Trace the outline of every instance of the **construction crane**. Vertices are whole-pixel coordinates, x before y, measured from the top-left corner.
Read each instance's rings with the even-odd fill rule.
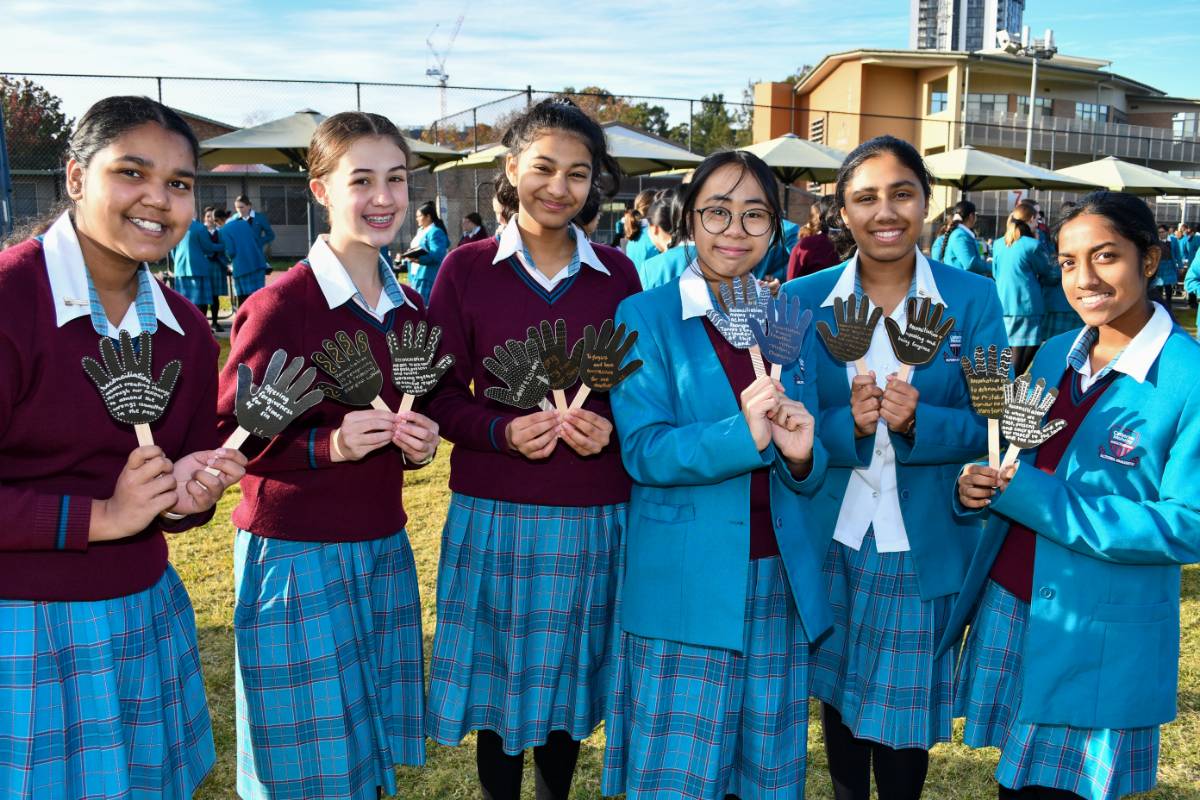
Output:
[[[447,115],[447,86],[449,78],[445,68],[446,62],[455,41],[462,27],[465,17],[465,13],[459,15],[443,51],[436,49],[432,40],[440,24],[436,25],[426,41],[429,50],[433,57],[435,66],[426,69],[426,75],[436,80],[439,86],[440,119],[444,119]]]

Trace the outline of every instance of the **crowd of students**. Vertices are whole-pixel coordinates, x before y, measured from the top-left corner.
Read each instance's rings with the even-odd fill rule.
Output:
[[[774,175],[757,156],[732,150],[708,156],[683,188],[652,195],[622,227],[642,262],[587,235],[620,175],[598,124],[567,99],[543,100],[511,120],[496,196],[504,227],[489,237],[478,218],[436,266],[420,260],[450,247],[435,205],[421,206],[407,286],[382,254],[408,214],[408,144],[385,116],[349,111],[324,119],[309,145],[309,187],[330,222],[304,259],[263,289],[246,273],[224,368],[202,312],[150,277],[147,266],[173,250],[188,269],[180,288],[197,306],[215,302],[210,254],[241,252],[241,239],[193,220],[197,139],[176,112],[146,98],[112,97],[86,111],[71,138],[65,185],[72,207],[0,258],[0,631],[0,789],[11,798],[189,798],[216,760],[190,599],[167,559],[166,537],[207,524],[223,491],[241,482],[233,545],[238,794],[244,798],[373,798],[396,793],[394,765],[423,765],[427,739],[459,747],[473,731],[480,792],[489,800],[520,797],[525,750],[532,749],[538,800],[568,797],[581,741],[606,722],[602,791],[634,798],[802,798],[806,779],[809,698],[818,698],[832,792],[843,799],[920,797],[933,745],[950,740],[958,716],[969,747],[998,747],[998,797],[1114,799],[1155,785],[1160,726],[1176,715],[1181,564],[1199,562],[1200,346],[1151,295],[1164,253],[1149,208],[1135,196],[1097,191],[1066,212],[1043,244],[1029,207],[1014,210],[992,280],[935,256],[961,251],[973,213],[965,207],[932,259],[917,248],[929,209],[930,176],[913,146],[885,135],[856,147],[806,227],[787,229]],[[1052,395],[1049,428],[1010,466],[990,467],[988,422],[973,409],[962,357],[1009,345]],[[427,686],[417,569],[406,531],[405,476],[433,460],[442,437],[454,444],[436,584],[437,621]],[[548,401],[526,346],[572,359],[571,341],[615,323],[640,370],[569,407]],[[225,447],[244,409],[284,353],[314,359],[330,374],[325,397],[277,435]],[[768,373],[730,333],[732,286],[811,314],[816,324],[793,362]],[[1051,335],[1045,313],[1009,314],[1002,277],[1019,270],[1049,281],[1044,248],[1076,326]],[[427,358],[450,353],[435,389],[415,402],[378,371],[433,326]],[[175,378],[148,445],[109,413],[128,384]],[[924,325],[930,302],[948,308],[945,341],[911,373],[892,345],[895,332]],[[858,324],[865,349],[857,364],[837,357],[826,334]],[[101,353],[111,384],[79,364]],[[1010,383],[1007,353],[990,377]],[[262,238],[239,212],[259,258]]]

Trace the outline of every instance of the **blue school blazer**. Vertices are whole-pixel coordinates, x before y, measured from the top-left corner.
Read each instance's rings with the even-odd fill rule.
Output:
[[[806,635],[815,642],[833,626],[821,572],[825,544],[811,522],[808,498],[822,485],[827,455],[816,440],[811,473],[802,481],[795,480],[772,444],[759,453],[700,317],[683,320],[677,280],[663,286],[631,296],[619,305],[615,318],[640,334],[629,358],[643,359],[643,367],[612,390],[611,401],[625,467],[634,480],[630,503],[621,612],[623,629],[635,635],[742,651],[749,563],[750,470],[771,467],[771,502],[780,553]],[[806,342],[806,357],[781,375],[789,397],[800,400],[817,417],[816,388],[811,375],[812,334]]]
[[[781,243],[770,247],[764,257],[752,272],[761,280],[765,280],[773,278],[782,281],[786,280],[787,267],[790,255],[798,241],[800,228],[797,224],[784,218],[781,223],[783,231],[783,238]]]
[[[438,225],[431,225],[422,236],[418,246],[426,250],[426,254],[414,261],[410,262],[409,271],[410,281],[414,282],[424,279],[432,281],[436,278],[436,274],[449,249],[449,238]]]
[[[977,239],[960,225],[953,229],[947,238],[944,246],[945,250],[942,260],[945,264],[985,276],[991,274],[988,266],[979,252]]]
[[[173,270],[176,277],[210,277],[213,273],[213,262],[208,256],[224,252],[222,244],[213,242],[206,227],[199,220],[193,220],[189,226],[188,231],[172,252],[174,264]]]
[[[231,262],[234,276],[238,277],[266,271],[268,265],[262,249],[262,244],[255,227],[239,217],[233,217],[220,229],[226,253]]]
[[[975,346],[1008,345],[1000,305],[993,282],[931,260],[930,264],[935,284],[956,324],[933,362],[913,369],[910,380],[919,393],[913,439],[893,433],[889,436],[895,450],[900,506],[923,600],[959,592],[981,526],[978,520],[958,518],[947,504],[953,500],[954,480],[962,465],[987,451],[986,421],[972,410],[959,358],[973,353]],[[817,430],[829,457],[828,476],[810,505],[826,548],[832,539],[852,469],[869,466],[875,437],[856,438],[850,406],[850,391],[846,364],[833,358],[822,342],[816,341],[810,370],[815,367],[821,413]],[[814,323],[823,320],[836,331],[832,306],[822,307],[848,263],[787,282],[781,292],[801,299],[814,312]]]
[[[677,245],[658,255],[648,259],[637,269],[642,282],[643,289],[647,290],[672,283],[681,275],[695,257],[695,245]]]
[[[256,212],[249,220],[250,227],[254,230],[259,242],[260,247],[264,247],[272,242],[276,239],[276,235],[268,219],[261,213]]]
[[[1035,468],[1036,449],[1022,451],[1020,468],[1010,486],[984,512],[969,512],[956,504],[961,516],[985,518],[986,525],[939,651],[956,646],[975,609],[1012,520],[1037,532],[1032,599],[1022,654],[1021,722],[1095,728],[1132,728],[1163,724],[1176,716],[1181,564],[1200,561],[1200,391],[1200,345],[1177,325],[1143,383],[1123,374],[1106,390],[1076,432],[1052,476]],[[1030,372],[1056,386],[1067,367],[1065,361],[1076,333],[1051,338],[1036,355]]]
[[[1054,278],[1043,249],[1035,238],[1022,236],[1009,247],[1003,238],[998,238],[994,244],[993,266],[996,288],[1004,314],[1008,316],[1026,316],[1041,317],[1045,309],[1042,284]]]

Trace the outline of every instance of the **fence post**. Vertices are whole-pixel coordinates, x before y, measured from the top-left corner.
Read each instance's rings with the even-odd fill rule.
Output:
[[[527,107],[532,106],[532,86],[527,84],[526,92],[526,101]]]
[[[156,77],[157,89],[157,98],[159,103],[162,104],[163,102],[163,77]]]
[[[0,104],[0,240],[6,237],[12,232],[14,225],[14,211],[12,203],[12,185],[8,154],[4,132],[4,113],[3,104]]]
[[[356,110],[360,112],[362,111],[361,96],[361,83],[355,81],[356,101]]]
[[[694,114],[694,100],[689,99],[689,115],[688,138],[688,150],[694,153],[693,144]]]

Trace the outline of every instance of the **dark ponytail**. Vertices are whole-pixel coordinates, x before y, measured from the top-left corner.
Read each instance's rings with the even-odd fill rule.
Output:
[[[434,226],[440,228],[448,237],[448,231],[443,221],[440,217],[435,203],[432,201],[426,201],[418,208],[418,213],[430,217]]]
[[[857,246],[850,231],[840,219],[840,212],[845,206],[845,197],[847,185],[862,164],[872,158],[887,153],[893,156],[916,175],[927,202],[931,194],[932,179],[927,167],[917,150],[908,142],[890,135],[883,135],[862,143],[848,155],[838,172],[835,192],[836,206],[831,215],[837,216],[837,226],[830,226],[829,234],[840,256],[845,260],[856,252]]]

